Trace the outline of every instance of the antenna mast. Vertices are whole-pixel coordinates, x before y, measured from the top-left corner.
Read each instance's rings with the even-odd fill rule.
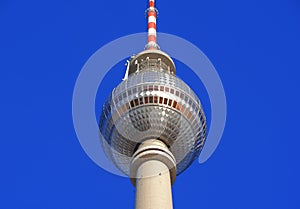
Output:
[[[148,18],[148,42],[145,48],[147,50],[159,50],[159,46],[157,43],[156,25],[156,22],[158,11],[155,7],[155,0],[149,0],[149,6],[147,10],[146,11]]]

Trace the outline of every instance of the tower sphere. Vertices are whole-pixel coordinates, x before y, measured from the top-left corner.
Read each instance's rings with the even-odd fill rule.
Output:
[[[128,64],[128,78],[115,87],[103,106],[102,113],[100,118],[99,127],[102,145],[107,156],[115,165],[122,172],[129,176],[130,174],[130,163],[135,152],[141,144],[147,140],[155,139],[162,141],[173,155],[176,161],[176,169],[177,175],[183,171],[198,157],[206,139],[206,119],[200,101],[196,95],[188,85],[176,76],[176,70],[173,60],[165,53],[159,50],[155,49],[153,50],[146,50],[135,56],[132,56]]]

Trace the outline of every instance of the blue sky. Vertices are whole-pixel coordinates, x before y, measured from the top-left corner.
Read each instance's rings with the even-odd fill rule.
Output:
[[[134,189],[128,179],[113,175],[100,168],[89,159],[82,149],[77,139],[72,120],[72,95],[77,76],[87,59],[100,47],[115,39],[129,34],[146,31],[146,20],[144,16],[147,0],[132,0],[127,2],[90,0],[82,1],[35,1],[1,0],[0,5],[0,49],[1,129],[2,133],[0,159],[1,166],[0,179],[0,209],[59,209],[134,208]],[[175,208],[192,208],[215,209],[219,208],[258,209],[299,209],[299,147],[300,63],[300,4],[297,0],[249,1],[169,1],[157,0],[157,6],[160,12],[158,23],[158,31],[173,34],[186,39],[201,49],[209,58],[219,73],[225,89],[228,108],[227,123],[221,143],[212,157],[204,164],[200,165],[196,162],[184,173],[178,177],[173,188]],[[192,74],[184,65],[178,62],[178,73],[201,97],[205,109],[209,113],[209,100]],[[119,63],[110,73],[103,88],[107,94],[122,77],[123,63]],[[103,97],[98,95],[97,100],[96,114],[100,114]]]

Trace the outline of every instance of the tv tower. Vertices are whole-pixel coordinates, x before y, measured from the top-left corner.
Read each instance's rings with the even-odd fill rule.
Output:
[[[154,0],[149,0],[149,7],[146,11],[148,18],[148,42],[144,51],[132,56],[128,62],[125,78],[112,92],[103,106],[99,124],[102,145],[107,156],[121,172],[130,177],[132,183],[136,188],[136,194],[135,209],[172,209],[172,192],[171,188],[177,176],[190,166],[193,161],[198,157],[206,139],[206,119],[199,99],[189,86],[176,76],[176,69],[172,58],[161,50],[157,44],[156,25],[157,11]]]

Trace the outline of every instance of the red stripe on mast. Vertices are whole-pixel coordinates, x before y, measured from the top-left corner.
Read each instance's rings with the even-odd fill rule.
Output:
[[[156,29],[156,24],[153,22],[149,22],[148,24],[148,28],[152,28]]]

